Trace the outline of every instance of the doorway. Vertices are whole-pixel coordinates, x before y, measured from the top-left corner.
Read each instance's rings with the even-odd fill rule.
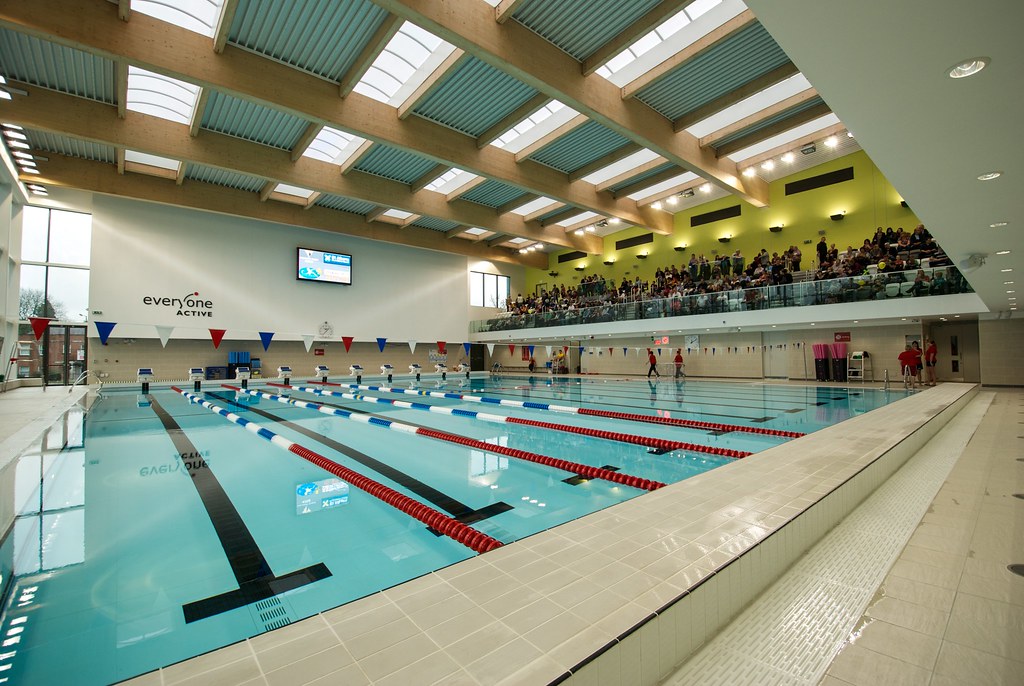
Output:
[[[931,335],[936,342],[937,354],[936,376],[938,381],[980,383],[980,352],[978,326],[976,322],[965,322],[961,323],[950,323],[932,324]]]
[[[788,340],[788,332],[764,332],[762,336],[763,352],[762,350],[763,378],[789,379]]]
[[[82,325],[51,324],[47,327],[44,339],[44,372],[46,385],[69,385],[75,382],[87,367],[87,346],[86,327]]]

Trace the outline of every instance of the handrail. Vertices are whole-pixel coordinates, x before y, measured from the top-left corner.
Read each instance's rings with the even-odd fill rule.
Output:
[[[824,280],[801,281],[790,284],[752,287],[685,295],[678,294],[665,298],[643,298],[569,310],[555,310],[516,315],[508,313],[489,319],[471,321],[470,330],[475,333],[586,324],[639,319],[645,319],[841,303],[885,299],[975,292],[954,266],[948,265],[921,269],[930,278],[928,283],[920,286],[914,282],[918,269],[899,272],[876,272]]]
[[[91,370],[84,370],[69,387],[69,394],[73,391],[74,387],[80,382],[87,378],[91,374],[95,377],[99,384],[99,387],[102,388],[103,382],[102,378],[95,372]]]

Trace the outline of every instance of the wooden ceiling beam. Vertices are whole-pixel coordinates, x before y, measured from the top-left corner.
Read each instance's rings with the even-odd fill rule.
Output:
[[[582,76],[589,76],[606,63],[638,40],[652,31],[667,20],[694,2],[696,0],[664,0],[655,6],[609,41],[599,48],[582,62],[581,71]]]
[[[391,40],[399,31],[405,20],[399,17],[389,16],[381,24],[339,81],[339,96],[345,98],[362,79],[373,63]]]
[[[712,146],[717,142],[769,118],[777,115],[791,108],[806,102],[818,96],[816,89],[809,88],[728,125],[719,129],[700,138],[700,143],[703,147]]]
[[[757,130],[751,133],[714,148],[718,157],[724,157],[779,134],[790,130],[831,113],[831,108],[825,103],[821,103],[784,118],[770,125]]]

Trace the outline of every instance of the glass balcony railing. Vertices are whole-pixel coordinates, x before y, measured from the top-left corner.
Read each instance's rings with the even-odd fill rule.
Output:
[[[581,305],[572,309],[555,309],[524,314],[504,313],[491,319],[471,321],[470,329],[473,333],[588,324],[629,320],[641,320],[694,315],[760,310],[764,309],[847,303],[974,292],[955,266],[943,266],[902,272],[869,273],[826,280],[804,281],[783,285],[703,292],[687,295],[678,294],[665,298],[644,298],[621,300],[616,292],[596,293],[600,288],[595,282],[585,285],[593,293],[582,296]]]

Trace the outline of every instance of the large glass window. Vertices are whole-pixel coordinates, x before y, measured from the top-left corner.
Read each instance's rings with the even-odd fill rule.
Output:
[[[470,306],[504,308],[510,289],[510,278],[506,276],[470,271]]]
[[[23,210],[22,257],[19,319],[23,321],[32,316],[49,317],[59,321],[82,322],[87,321],[91,230],[91,215],[81,213],[29,206]]]

